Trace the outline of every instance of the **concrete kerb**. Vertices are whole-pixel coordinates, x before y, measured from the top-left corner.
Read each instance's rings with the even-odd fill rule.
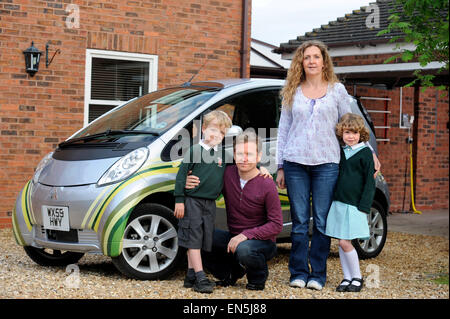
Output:
[[[449,238],[449,209],[442,209],[440,210],[436,210],[422,211],[422,214],[410,213],[389,213],[387,217],[388,231],[408,233],[411,234],[418,234],[434,236],[441,236]]]

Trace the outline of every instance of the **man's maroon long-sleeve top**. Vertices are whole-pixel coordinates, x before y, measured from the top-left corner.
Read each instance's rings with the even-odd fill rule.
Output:
[[[240,178],[236,165],[228,165],[225,170],[223,192],[225,199],[227,218],[227,222],[230,233],[236,235],[242,233],[249,239],[267,240],[269,239],[275,242],[277,235],[282,231],[283,223],[281,206],[276,186],[273,180],[269,178],[265,178],[259,175],[247,181],[243,189],[240,187]]]

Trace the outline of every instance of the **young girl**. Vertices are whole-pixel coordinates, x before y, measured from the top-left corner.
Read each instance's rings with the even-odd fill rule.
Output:
[[[339,255],[344,277],[335,291],[344,292],[342,291],[358,292],[362,289],[363,279],[360,271],[358,255],[351,242],[352,239],[368,239],[370,235],[366,214],[370,213],[370,209],[375,193],[374,166],[372,152],[365,142],[369,140],[369,132],[360,116],[350,113],[342,116],[341,120],[336,126],[336,134],[344,145],[341,150],[341,156],[338,181],[336,185],[333,202],[327,218],[326,235],[339,239]]]

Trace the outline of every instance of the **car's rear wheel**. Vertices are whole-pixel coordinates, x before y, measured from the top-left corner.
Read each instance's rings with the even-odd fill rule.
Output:
[[[352,241],[353,245],[357,251],[358,255],[360,259],[367,259],[376,257],[382,250],[385,244],[387,236],[387,221],[385,209],[383,207],[378,201],[374,200],[372,205],[371,210],[367,217],[369,226],[370,234],[370,239],[364,240],[356,239]]]
[[[82,253],[66,251],[57,250],[41,248],[37,248],[32,246],[25,246],[24,249],[26,253],[33,261],[42,266],[64,266],[76,263],[82,258],[84,254]]]
[[[177,268],[183,258],[185,250],[178,248],[177,225],[177,221],[173,214],[173,211],[166,207],[158,204],[144,203],[136,207],[129,219],[124,232],[122,253],[117,257],[112,258],[113,264],[124,274],[129,277],[142,280],[164,279],[171,275]]]

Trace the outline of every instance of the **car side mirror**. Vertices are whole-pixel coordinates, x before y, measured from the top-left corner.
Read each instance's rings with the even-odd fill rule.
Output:
[[[226,134],[225,137],[234,137],[240,135],[243,131],[243,130],[240,126],[234,125],[232,125],[231,128],[228,129]]]

